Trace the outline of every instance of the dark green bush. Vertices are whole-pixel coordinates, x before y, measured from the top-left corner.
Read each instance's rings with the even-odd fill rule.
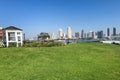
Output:
[[[62,42],[58,42],[48,41],[49,42],[46,41],[44,42],[27,42],[22,46],[27,47],[46,47],[59,46],[64,46],[66,44]]]
[[[9,47],[16,47],[17,45],[17,43],[15,42],[9,42]]]

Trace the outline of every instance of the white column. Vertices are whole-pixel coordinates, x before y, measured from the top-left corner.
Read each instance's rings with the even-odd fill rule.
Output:
[[[17,48],[18,46],[18,42],[17,31],[15,31],[15,41],[17,44]]]
[[[8,41],[8,33],[9,32],[5,31],[6,35],[6,46],[8,47],[9,46]]]
[[[21,47],[23,44],[23,39],[22,35],[23,35],[21,30],[20,34],[21,42]]]

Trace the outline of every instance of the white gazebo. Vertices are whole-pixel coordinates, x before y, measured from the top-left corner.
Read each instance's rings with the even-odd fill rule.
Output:
[[[8,47],[12,44],[14,43],[16,47],[22,46],[23,42],[22,41],[22,29],[16,28],[18,27],[10,26],[6,28],[4,28],[4,29],[3,33],[4,31],[3,35],[4,34],[3,38],[6,45]]]

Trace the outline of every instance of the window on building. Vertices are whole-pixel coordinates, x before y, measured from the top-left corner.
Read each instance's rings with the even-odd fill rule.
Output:
[[[21,37],[19,35],[18,37],[18,41],[21,41]]]
[[[9,41],[15,41],[15,32],[10,32],[9,31],[8,36]]]
[[[17,35],[20,35],[20,32],[17,32]]]

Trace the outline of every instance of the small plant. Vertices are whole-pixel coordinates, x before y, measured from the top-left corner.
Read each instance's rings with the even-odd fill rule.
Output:
[[[17,45],[17,43],[15,42],[9,42],[9,47],[16,47]]]
[[[3,42],[0,42],[0,48],[6,47],[5,46]]]

